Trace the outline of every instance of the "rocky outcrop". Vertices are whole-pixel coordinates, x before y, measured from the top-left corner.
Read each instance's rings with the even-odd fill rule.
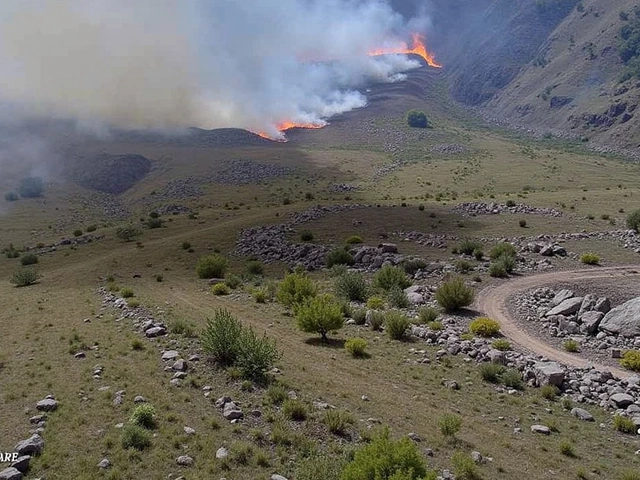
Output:
[[[640,297],[637,297],[611,310],[605,315],[600,324],[600,329],[606,332],[614,334],[618,334],[625,337],[633,337],[640,336]]]

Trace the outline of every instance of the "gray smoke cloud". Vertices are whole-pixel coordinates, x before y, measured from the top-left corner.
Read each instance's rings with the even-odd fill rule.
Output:
[[[366,82],[388,82],[402,79],[402,73],[420,64],[402,55],[371,57],[366,52],[406,40],[411,30],[429,27],[425,18],[405,19],[381,0],[21,0],[0,3],[0,102],[16,106],[29,115],[73,119],[90,124],[102,123],[127,128],[175,129],[190,126],[205,128],[240,127],[278,137],[277,124],[287,120],[299,123],[320,123],[336,114],[365,105],[366,99],[356,90]]]

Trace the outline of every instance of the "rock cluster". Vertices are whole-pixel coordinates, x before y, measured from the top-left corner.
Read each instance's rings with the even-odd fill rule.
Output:
[[[563,212],[550,208],[535,207],[524,204],[517,204],[510,206],[499,203],[471,202],[465,202],[459,204],[452,208],[453,211],[464,216],[469,216],[486,215],[507,213],[510,214],[535,215],[540,215],[550,217],[559,217],[563,216]]]
[[[294,170],[285,166],[260,163],[245,159],[228,161],[226,168],[209,179],[211,182],[220,184],[235,185],[253,184],[276,178],[282,178],[291,174]]]

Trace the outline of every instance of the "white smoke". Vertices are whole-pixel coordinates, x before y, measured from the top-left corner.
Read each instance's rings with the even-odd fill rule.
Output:
[[[302,123],[319,123],[333,115],[364,105],[366,100],[356,89],[369,81],[387,82],[402,79],[401,73],[420,64],[403,56],[370,57],[366,53],[388,42],[407,39],[410,28],[426,24],[420,18],[407,23],[382,0],[21,0],[0,3],[0,102],[17,105],[36,116],[70,118],[89,123],[101,122],[127,128],[240,127],[277,136],[277,124],[286,120]]]

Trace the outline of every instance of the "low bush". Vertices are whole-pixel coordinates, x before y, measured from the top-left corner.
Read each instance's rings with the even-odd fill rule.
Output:
[[[511,345],[509,341],[501,338],[496,340],[492,342],[492,347],[496,350],[503,351],[507,351],[511,350]]]
[[[590,265],[598,265],[600,261],[600,256],[594,253],[587,252],[589,253],[585,253],[580,256],[580,260],[583,264]]]
[[[471,322],[470,326],[470,330],[474,335],[482,337],[493,337],[497,335],[500,330],[500,326],[498,322],[492,319],[485,317],[480,317]]]
[[[508,388],[519,390],[523,390],[524,386],[521,373],[517,370],[513,369],[510,369],[505,371],[501,374],[500,378],[503,384]]]
[[[17,250],[13,248],[9,249],[7,249],[4,251],[6,258],[11,259],[17,258],[20,256],[20,252]]]
[[[484,257],[484,251],[480,248],[478,248],[473,251],[473,255],[474,257],[477,261],[481,261]]]
[[[479,366],[479,371],[481,376],[483,380],[492,383],[500,383],[500,376],[504,373],[505,369],[502,365],[497,364],[493,363],[484,363]]]
[[[73,231],[74,238],[75,237],[79,237],[83,235],[83,231],[81,229],[77,229]]]
[[[202,347],[207,354],[217,363],[222,366],[228,366],[232,365],[236,362],[238,355],[238,340],[243,330],[242,324],[226,310],[218,310],[214,312],[213,319],[209,319],[206,327],[201,336]]]
[[[357,325],[364,325],[366,322],[366,309],[361,308],[359,309],[355,309],[352,313],[352,317],[356,324]]]
[[[134,240],[143,233],[137,228],[131,225],[125,227],[121,227],[116,230],[116,234],[117,238],[126,242],[130,242]]]
[[[571,458],[577,458],[573,444],[567,441],[563,441],[560,445],[560,452],[561,454]]]
[[[312,232],[308,231],[303,231],[300,233],[300,237],[301,241],[306,242],[312,241],[314,238],[314,236]]]
[[[20,262],[23,266],[27,266],[37,264],[39,260],[37,255],[36,255],[32,253],[29,253],[24,255],[20,258]]]
[[[223,278],[229,267],[229,263],[227,259],[217,254],[202,257],[197,261],[196,272],[199,278],[204,279],[219,278]]]
[[[452,460],[454,467],[455,478],[458,480],[483,480],[474,461],[470,456],[460,451],[456,451],[453,455]]]
[[[133,448],[137,450],[142,451],[151,446],[151,436],[149,432],[143,428],[134,424],[128,424],[123,429],[121,442],[124,449]]]
[[[276,362],[280,360],[282,356],[282,352],[277,349],[275,341],[271,340],[266,334],[261,337],[257,336],[252,328],[248,327],[243,327],[238,340],[236,364],[245,379],[262,380],[266,372],[272,368]]]
[[[409,287],[412,283],[405,272],[400,268],[396,266],[386,265],[379,270],[374,276],[373,281],[373,285],[375,288],[379,288],[383,290],[388,291],[395,287],[402,289]]]
[[[428,328],[429,328],[434,331],[440,331],[444,329],[444,325],[439,321],[433,321],[428,323],[427,324]]]
[[[355,261],[352,255],[347,251],[343,248],[337,248],[327,254],[326,259],[326,264],[327,268],[331,268],[335,265],[354,265]]]
[[[438,318],[439,314],[438,310],[432,307],[421,307],[418,313],[419,317],[419,323],[423,325],[429,324],[433,322]]]
[[[339,480],[342,472],[347,462],[346,456],[337,457],[326,455],[316,455],[300,460],[297,464],[294,478],[297,480]]]
[[[384,299],[378,296],[371,296],[367,301],[367,308],[374,310],[380,310],[384,309],[385,305]]]
[[[460,416],[453,414],[445,414],[438,419],[438,424],[440,431],[445,437],[450,438],[454,438],[456,434],[460,431],[462,424],[462,419]]]
[[[294,273],[292,274],[287,274],[280,284],[276,295],[279,302],[286,306],[291,307],[296,304],[304,302],[305,300],[316,296],[317,292],[316,286],[308,276],[303,273]]]
[[[169,331],[174,334],[178,335],[182,335],[186,337],[197,337],[196,331],[192,324],[181,318],[176,318],[169,322]]]
[[[306,301],[295,308],[295,315],[298,328],[304,332],[320,334],[323,342],[328,342],[327,336],[329,332],[337,330],[343,326],[344,318],[340,305],[330,295],[322,295],[317,297],[307,299]]]
[[[135,425],[148,429],[152,429],[156,427],[156,418],[155,420],[156,410],[152,405],[148,403],[142,403],[144,404],[137,405],[134,409],[129,420],[129,422]]]
[[[640,371],[640,351],[630,350],[624,353],[622,358],[620,361],[621,366],[629,370],[636,371]]]
[[[420,259],[412,259],[403,261],[401,265],[404,271],[409,275],[414,275],[418,271],[422,269],[426,268],[427,265],[425,261]]]
[[[502,266],[506,272],[506,273],[511,274],[514,270],[516,266],[516,261],[515,256],[510,255],[506,253],[502,253],[495,261],[495,264]]]
[[[150,229],[155,229],[160,228],[164,225],[164,220],[161,219],[156,217],[157,218],[149,218],[145,223],[146,227]]]
[[[353,417],[350,413],[343,410],[333,409],[329,409],[325,414],[324,418],[324,422],[327,426],[330,432],[337,435],[343,435],[347,430],[349,426],[354,423]]]
[[[134,291],[130,288],[123,288],[120,290],[120,294],[122,298],[131,298],[135,296],[135,295]]]
[[[296,399],[292,399],[288,398],[290,399],[286,399],[282,405],[282,412],[285,417],[291,420],[296,421],[302,421],[306,419],[308,415],[308,409],[306,404],[300,400]]]
[[[517,252],[514,246],[510,243],[505,242],[501,242],[496,245],[491,249],[490,253],[490,257],[492,260],[496,260],[503,255],[512,256],[510,257],[515,257]]]
[[[246,268],[248,273],[252,275],[262,275],[264,272],[264,264],[261,262],[257,260],[251,260],[246,263]]]
[[[640,209],[637,209],[631,213],[627,216],[626,223],[628,228],[633,230],[638,233],[639,231],[640,233]]]
[[[459,259],[454,263],[454,267],[456,272],[465,274],[474,269],[474,265],[473,263],[463,259]]]
[[[476,250],[482,250],[482,244],[481,242],[469,239],[465,239],[458,245],[457,249],[460,254],[469,255],[473,255]]]
[[[212,286],[211,290],[214,295],[219,296],[224,296],[229,294],[230,290],[228,286],[224,283],[216,283],[216,284]]]
[[[356,337],[357,338],[352,338],[348,339],[345,343],[345,350],[349,353],[354,357],[362,357],[366,356],[366,351],[367,343],[364,339]]]
[[[634,423],[632,419],[624,416],[619,415],[615,415],[613,419],[613,425],[615,430],[623,433],[627,433],[632,434],[636,433],[636,428]]]
[[[579,344],[575,340],[569,339],[564,342],[563,345],[564,350],[568,352],[574,353],[579,351]]]
[[[88,226],[87,225],[86,231],[90,233],[96,231],[98,227],[97,225],[93,224]]]
[[[363,243],[363,241],[361,237],[357,235],[352,235],[346,239],[345,243],[349,245],[359,244]]]
[[[381,330],[385,322],[385,314],[380,311],[372,311],[370,316],[369,323],[372,330],[377,331]]]
[[[19,198],[18,194],[14,192],[9,192],[4,195],[4,197],[5,201],[10,202],[17,201]]]
[[[44,180],[40,177],[26,177],[22,179],[18,188],[18,192],[22,198],[33,198],[42,197],[44,190]]]
[[[558,388],[554,385],[548,384],[541,387],[540,392],[541,396],[546,399],[549,400],[554,400],[557,396],[559,392]]]
[[[406,293],[400,287],[394,287],[388,291],[387,295],[387,299],[390,306],[395,308],[404,309],[408,308],[410,305],[409,299]]]
[[[354,302],[362,302],[366,301],[370,290],[365,278],[361,273],[355,272],[348,272],[345,274],[337,277],[334,282],[334,288],[336,295]]]
[[[182,241],[181,247],[183,250],[187,250],[191,249],[192,246],[190,242],[186,241],[184,241],[183,243]]]
[[[395,311],[390,311],[385,314],[384,324],[387,335],[393,340],[405,340],[406,332],[410,325],[410,322],[406,315],[401,312]]]
[[[527,224],[526,220],[522,219],[520,220],[519,221],[519,226],[522,228],[526,228]]]
[[[499,262],[495,262],[490,265],[488,272],[491,277],[496,278],[505,278],[509,275],[508,274],[505,267],[503,263]]]
[[[263,304],[267,302],[267,296],[265,291],[261,288],[256,288],[258,289],[254,289],[253,294],[254,299],[256,303]]]
[[[463,307],[471,305],[474,299],[475,294],[473,289],[465,285],[464,280],[458,277],[444,282],[440,285],[436,291],[435,296],[437,302],[446,312],[450,312],[458,310]]]
[[[280,405],[288,398],[286,389],[280,384],[275,383],[270,385],[266,391],[266,397],[268,401],[271,405]]]

